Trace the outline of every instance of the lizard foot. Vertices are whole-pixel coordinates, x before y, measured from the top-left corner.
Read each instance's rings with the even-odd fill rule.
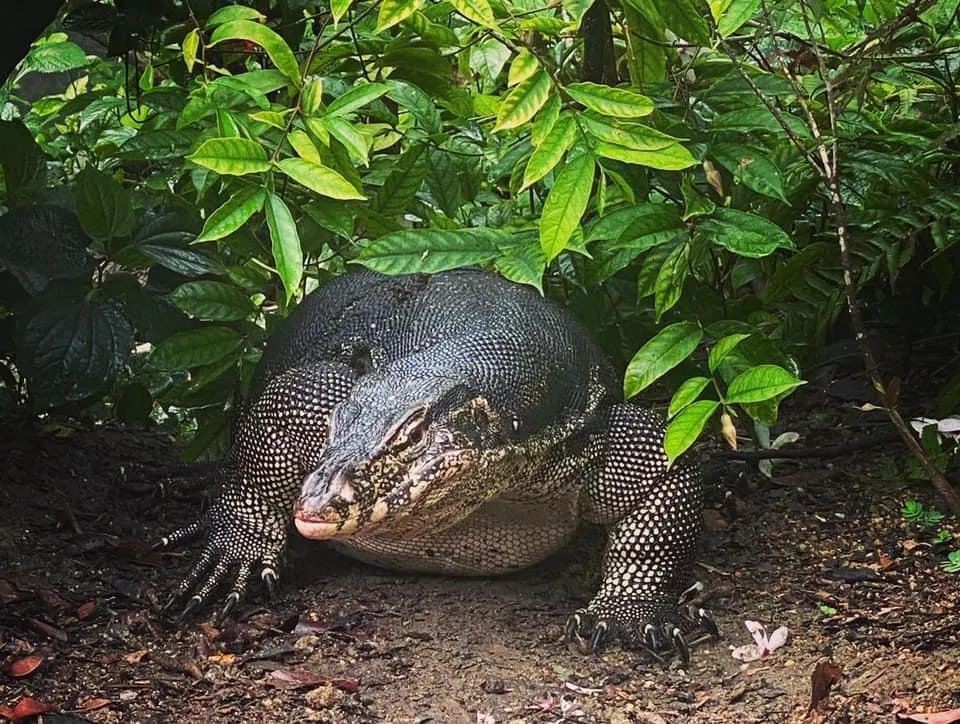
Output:
[[[611,639],[618,639],[627,648],[644,648],[661,663],[667,663],[669,654],[676,653],[686,665],[690,660],[690,647],[688,640],[690,634],[698,630],[705,632],[713,638],[719,638],[717,626],[705,609],[689,606],[681,615],[675,605],[624,598],[601,594],[594,598],[586,608],[579,609],[567,621],[565,639],[582,653],[598,653]]]
[[[198,559],[186,576],[175,586],[169,599],[161,609],[161,613],[168,613],[191,593],[177,619],[182,619],[205,603],[216,589],[226,582],[233,581],[216,620],[217,624],[221,623],[246,593],[251,580],[257,568],[269,595],[273,597],[278,579],[279,561],[285,547],[287,534],[285,518],[271,515],[264,509],[259,510],[260,515],[251,516],[244,508],[242,515],[228,497],[223,497],[215,503],[206,516],[161,538],[156,547],[168,549],[199,537],[206,531],[206,539]]]

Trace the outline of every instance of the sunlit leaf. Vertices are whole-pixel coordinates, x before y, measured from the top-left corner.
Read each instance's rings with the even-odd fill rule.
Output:
[[[624,391],[627,398],[633,397],[689,357],[698,346],[703,336],[703,330],[694,322],[681,322],[666,326],[636,353],[627,368],[624,383]]]
[[[725,403],[731,404],[757,403],[772,399],[805,383],[780,366],[767,364],[751,368],[737,376],[729,385],[725,397]]]
[[[590,198],[595,172],[595,160],[590,154],[583,154],[567,162],[558,174],[544,204],[539,224],[540,240],[541,246],[549,262],[563,250],[574,231],[579,225]]]
[[[631,90],[607,86],[589,82],[568,84],[564,89],[571,97],[589,109],[606,116],[626,118],[640,117],[649,115],[654,110],[654,104],[648,97]]]
[[[503,100],[500,106],[494,131],[515,128],[528,122],[546,102],[551,94],[552,82],[548,74],[542,68],[513,88]]]
[[[222,205],[209,216],[205,223],[201,234],[197,237],[196,242],[212,241],[225,237],[241,228],[249,218],[262,209],[266,193],[260,187],[247,187],[236,192]]]
[[[274,193],[268,193],[266,201],[266,215],[274,260],[286,293],[287,303],[297,294],[302,279],[304,266],[301,242],[294,219],[286,203]]]
[[[195,152],[187,157],[190,161],[224,175],[242,175],[269,170],[270,166],[266,151],[261,144],[247,138],[215,138],[204,141]]]
[[[710,378],[697,376],[689,379],[682,383],[673,396],[670,403],[667,415],[671,418],[686,407],[695,401],[710,383]]]
[[[286,42],[279,34],[264,25],[247,19],[241,19],[230,21],[218,26],[211,36],[210,46],[226,40],[246,40],[261,46],[267,54],[274,65],[296,85],[300,85],[301,79],[300,69],[295,55]]]
[[[339,173],[331,169],[309,160],[298,158],[290,158],[279,161],[277,165],[284,174],[317,193],[327,197],[345,200],[363,200],[367,198]]]
[[[690,447],[697,440],[706,424],[719,407],[719,401],[703,400],[689,405],[667,424],[664,439],[664,449],[668,459],[671,463]]]

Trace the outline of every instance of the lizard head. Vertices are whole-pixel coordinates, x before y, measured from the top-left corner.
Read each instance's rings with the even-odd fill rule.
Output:
[[[470,473],[484,454],[501,446],[510,434],[502,429],[504,419],[511,431],[510,416],[498,413],[484,396],[463,383],[438,375],[373,374],[359,379],[349,398],[333,409],[327,445],[316,469],[306,477],[295,511],[296,528],[306,537],[320,539],[348,536],[388,524],[412,513],[457,500],[457,508],[478,495],[469,489]]]

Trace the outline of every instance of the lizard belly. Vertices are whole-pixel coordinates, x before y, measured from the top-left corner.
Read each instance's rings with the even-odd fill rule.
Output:
[[[391,569],[429,573],[470,576],[506,574],[535,564],[563,547],[572,537],[578,525],[578,495],[570,494],[551,501],[528,502],[500,498],[485,503],[464,519],[449,528],[415,537],[393,535],[389,533],[362,535],[331,541],[335,548],[346,555],[369,563]]]

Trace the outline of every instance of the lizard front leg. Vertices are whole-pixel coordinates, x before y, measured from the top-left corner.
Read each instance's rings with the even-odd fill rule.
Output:
[[[678,602],[690,582],[694,557],[702,525],[702,497],[698,467],[684,460],[669,467],[663,448],[663,421],[654,413],[626,403],[611,408],[604,429],[592,447],[601,462],[592,478],[586,481],[585,518],[610,526],[601,588],[588,605],[569,618],[566,637],[596,651],[608,637],[617,636],[629,644],[646,643],[653,651],[672,644],[686,661],[689,655],[682,628],[693,618],[694,622],[715,635],[717,628],[702,609],[678,616]]]
[[[246,411],[239,424],[235,441],[220,474],[221,488],[218,497],[203,517],[161,538],[161,547],[171,547],[206,533],[206,539],[196,564],[176,587],[164,611],[193,591],[181,616],[201,605],[220,584],[232,576],[233,582],[219,618],[224,618],[244,595],[255,570],[271,592],[276,585],[280,558],[285,548],[295,500],[300,491],[303,477],[319,460],[326,442],[330,414],[334,407],[348,395],[354,383],[354,376],[348,367],[334,363],[319,363],[288,371],[276,377]]]

